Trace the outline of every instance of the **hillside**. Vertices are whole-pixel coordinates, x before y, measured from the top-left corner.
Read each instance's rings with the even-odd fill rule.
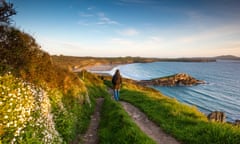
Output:
[[[215,57],[215,59],[226,60],[240,60],[240,57],[235,56],[231,55],[221,55],[223,56],[219,56]]]
[[[32,36],[13,27],[7,26],[0,26],[1,34],[4,34],[4,41],[0,40],[0,103],[1,107],[0,112],[0,137],[1,135],[0,143],[69,143],[79,133],[84,133],[88,125],[94,106],[94,99],[89,101],[90,97],[85,83],[78,75],[73,73],[67,69],[60,67],[54,63],[50,55],[46,52],[42,51],[40,47]]]

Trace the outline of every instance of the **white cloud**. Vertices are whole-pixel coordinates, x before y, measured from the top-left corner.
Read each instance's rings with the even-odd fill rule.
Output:
[[[95,15],[87,13],[81,12],[78,14],[82,17],[91,17]]]
[[[86,9],[89,10],[89,11],[95,9],[95,6],[91,6]]]
[[[112,38],[111,40],[110,38],[110,43],[116,45],[120,45],[128,47],[132,46],[136,43],[133,41],[119,38]]]
[[[230,37],[231,35],[240,34],[240,29],[239,25],[233,24],[235,25],[231,25],[220,26],[215,28],[210,28],[200,33],[194,34],[187,36],[179,38],[178,41],[182,43],[191,43],[205,41],[220,39],[222,39]]]
[[[87,21],[83,21],[82,20],[78,21],[78,24],[84,26],[89,26],[91,24]]]
[[[136,29],[130,28],[129,29],[125,29],[121,31],[119,31],[119,33],[125,36],[134,36],[139,34],[139,33]]]
[[[156,1],[152,0],[119,0],[120,3],[133,4],[150,4],[148,3],[152,4],[150,3],[156,3]]]
[[[100,20],[96,23],[100,25],[115,24],[120,24],[118,22],[110,19],[111,18],[106,17],[104,13],[100,12],[102,13],[98,13],[99,19]]]
[[[158,43],[163,42],[163,38],[158,36],[152,36],[148,39],[150,39],[150,41],[157,42]]]

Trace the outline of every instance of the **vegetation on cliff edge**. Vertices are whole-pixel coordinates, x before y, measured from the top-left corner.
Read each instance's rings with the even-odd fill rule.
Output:
[[[120,94],[121,96],[121,100],[127,101],[131,103],[143,111],[152,120],[162,128],[164,129],[164,131],[172,135],[176,138],[183,143],[194,144],[208,144],[210,143],[219,144],[223,143],[228,144],[232,144],[239,143],[240,139],[240,128],[236,126],[229,124],[225,123],[209,122],[204,114],[197,110],[197,108],[189,105],[183,104],[174,99],[167,97],[156,91],[150,88],[143,87],[135,85],[129,83],[124,85],[124,87]]]

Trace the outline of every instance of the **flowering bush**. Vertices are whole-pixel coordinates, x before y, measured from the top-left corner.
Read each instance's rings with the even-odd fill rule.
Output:
[[[58,133],[55,129],[55,125],[53,121],[53,117],[51,113],[51,106],[47,94],[44,90],[33,85],[25,82],[20,79],[16,78],[12,74],[7,74],[0,77],[0,136],[1,138],[0,143],[61,143],[62,141]]]

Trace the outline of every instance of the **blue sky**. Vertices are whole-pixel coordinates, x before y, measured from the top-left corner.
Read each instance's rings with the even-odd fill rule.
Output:
[[[80,56],[114,57],[125,56],[158,57],[164,58],[185,57],[203,57],[223,55],[233,55],[240,56],[240,0],[60,0],[9,0],[14,3],[17,13],[13,18],[18,28],[34,36],[41,47],[50,54]]]

